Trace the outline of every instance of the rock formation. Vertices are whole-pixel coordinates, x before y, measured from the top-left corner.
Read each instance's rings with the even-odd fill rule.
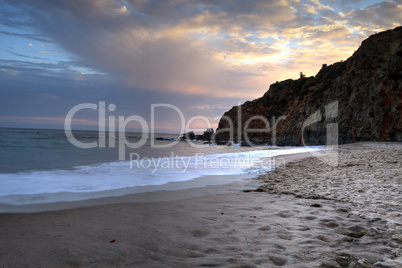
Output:
[[[200,135],[194,135],[196,134],[192,131],[183,134],[178,138],[181,140],[190,140],[207,141],[211,141],[211,139],[214,133],[214,130],[211,128],[207,128],[206,131],[202,132],[204,133]]]
[[[213,134],[214,134],[214,130],[211,128],[207,128],[207,130],[201,135],[197,135],[196,134],[195,139],[200,140],[206,141],[210,141]]]
[[[250,143],[258,143],[284,145],[302,145],[302,136],[305,143],[311,145],[326,144],[328,126],[332,126],[332,131],[338,131],[336,138],[340,144],[362,141],[402,141],[402,26],[397,28],[376,34],[363,41],[358,50],[348,59],[328,66],[325,63],[315,77],[304,77],[302,73],[299,80],[287,80],[270,85],[269,89],[262,97],[235,107],[225,113],[219,123],[215,139],[222,141],[232,139],[239,142],[245,140]],[[245,127],[249,129],[257,129],[266,131],[250,131],[245,134]]]
[[[179,138],[179,140],[183,140],[181,141],[188,140],[194,140],[195,138],[195,133],[193,131],[189,131],[189,132],[182,134]]]

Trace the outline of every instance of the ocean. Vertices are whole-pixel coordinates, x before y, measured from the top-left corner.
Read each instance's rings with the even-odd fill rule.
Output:
[[[122,194],[121,189],[126,193],[131,189],[135,189],[153,186],[152,191],[163,190],[165,185],[172,183],[181,183],[185,189],[185,182],[198,179],[198,187],[214,184],[228,183],[228,175],[231,181],[241,180],[255,177],[262,173],[272,169],[276,163],[272,163],[272,156],[306,152],[303,147],[288,147],[284,148],[263,146],[259,147],[221,146],[206,144],[202,142],[194,142],[195,147],[184,141],[178,141],[178,134],[157,133],[152,137],[142,137],[140,133],[126,133],[124,141],[130,144],[144,143],[138,148],[123,147],[125,160],[119,160],[119,152],[123,149],[118,145],[123,143],[122,138],[116,137],[100,136],[97,131],[87,131],[79,130],[73,131],[73,136],[77,141],[87,144],[91,143],[106,144],[103,148],[96,147],[83,149],[75,146],[66,138],[65,130],[0,128],[0,203],[17,205],[81,200]],[[225,180],[213,180],[209,179],[204,182],[201,178],[225,176]]]

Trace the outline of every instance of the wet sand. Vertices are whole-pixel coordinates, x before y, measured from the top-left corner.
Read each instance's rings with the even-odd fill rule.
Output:
[[[317,159],[294,155],[292,160],[300,160],[290,164],[288,159],[286,166],[261,177],[267,183],[261,187],[261,181],[247,181],[195,189],[138,194],[81,202],[53,205],[47,210],[68,209],[55,211],[33,213],[39,207],[24,207],[32,213],[21,214],[0,214],[0,267],[193,267],[197,266],[230,267],[402,267],[401,207],[402,203],[402,146],[381,144],[356,144],[340,147],[340,167],[331,167]]]

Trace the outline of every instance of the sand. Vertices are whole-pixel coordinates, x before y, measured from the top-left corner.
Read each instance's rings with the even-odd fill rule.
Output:
[[[20,214],[0,214],[0,267],[227,267],[402,267],[401,207],[402,201],[402,146],[398,145],[365,143],[340,147],[340,167],[331,167],[314,158],[295,157],[291,160],[301,159],[260,177],[266,184],[254,180],[195,189],[157,192],[75,203],[65,210],[32,213],[38,207],[29,207],[31,213]],[[48,210],[55,210],[58,206],[51,206]]]

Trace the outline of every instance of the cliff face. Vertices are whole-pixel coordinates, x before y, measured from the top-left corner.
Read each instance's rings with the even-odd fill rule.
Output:
[[[297,80],[286,80],[272,84],[267,92],[260,98],[234,107],[225,113],[218,125],[216,140],[231,140],[229,129],[232,121],[232,138],[237,141],[244,140],[244,128],[248,119],[248,129],[265,129],[265,132],[252,131],[247,134],[253,143],[266,143],[271,144],[274,133],[276,133],[276,145],[302,145],[302,129],[309,117],[312,123],[303,130],[304,141],[310,145],[326,144],[328,124],[338,124],[338,136],[340,144],[361,141],[402,141],[402,26],[394,29],[374,35],[363,41],[359,49],[348,60],[328,66],[324,65],[315,77],[304,77]],[[322,117],[312,121],[311,116],[317,112]],[[263,121],[263,117],[269,121],[269,125]],[[276,127],[272,120],[275,115]],[[287,118],[278,120],[282,115]],[[260,116],[252,120],[252,116]]]

